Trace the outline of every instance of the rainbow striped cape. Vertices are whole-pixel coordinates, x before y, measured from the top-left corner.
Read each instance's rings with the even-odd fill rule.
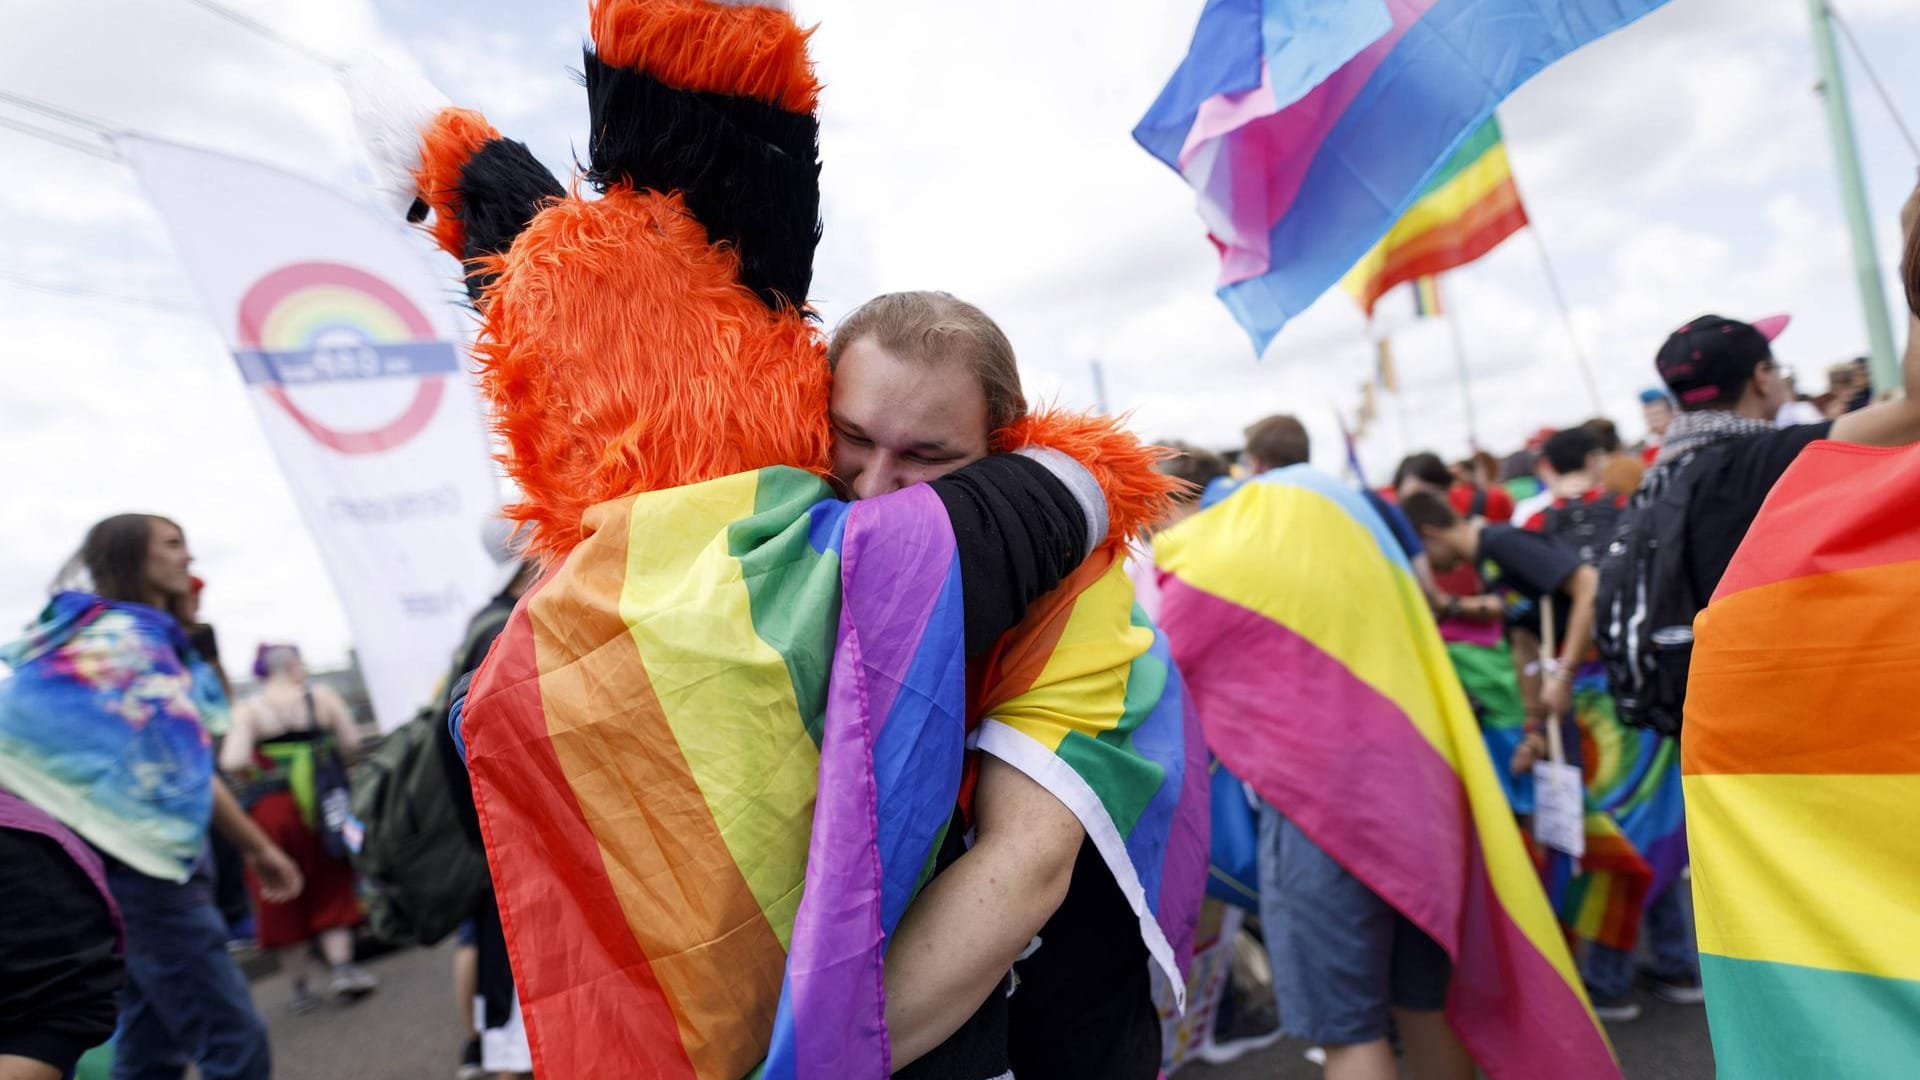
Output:
[[[1478,727],[1402,549],[1360,494],[1305,465],[1258,476],[1214,507],[1157,536],[1154,549],[1162,575],[1162,621],[1193,693],[1210,749],[1342,865],[1435,939],[1455,961],[1446,1015],[1489,1077],[1619,1077],[1610,1047],[1587,1004],[1582,985],[1486,751]]]
[[[1457,146],[1415,197],[1415,201],[1382,238],[1342,278],[1341,285],[1370,316],[1379,297],[1401,283],[1416,281],[1416,311],[1423,316],[1439,314],[1439,295],[1431,275],[1462,266],[1483,256],[1528,222],[1511,171],[1497,118],[1490,116]]]
[[[959,795],[970,713],[957,542],[939,497],[924,486],[849,505],[801,470],[777,467],[601,504],[584,518],[585,540],[520,603],[461,708],[460,723],[536,1072],[549,1078],[643,1075],[658,1077],[883,1078],[889,1072],[882,977],[885,942],[925,878]],[[1039,604],[995,652],[980,698],[992,708],[972,738],[1038,779],[1078,813],[1137,909],[1148,946],[1181,983],[1205,872],[1205,760],[1163,639],[1137,613],[1123,568],[1102,552]]]
[[[1920,797],[1920,725],[1913,723],[1913,703],[1920,698],[1920,641],[1913,615],[1920,602],[1920,449],[1888,451],[1824,442],[1808,446],[1774,488],[1706,609],[1697,618],[1683,732],[1683,763],[1696,916],[1709,1021],[1718,1065],[1727,1077],[1910,1077],[1920,1059],[1920,834],[1912,825]]]

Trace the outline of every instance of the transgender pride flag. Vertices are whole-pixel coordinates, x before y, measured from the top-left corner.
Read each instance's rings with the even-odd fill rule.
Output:
[[[1433,174],[1515,88],[1555,60],[1660,6],[1666,0],[1208,0],[1188,55],[1132,134],[1146,150],[1181,174],[1197,192],[1200,212],[1223,259],[1219,295],[1262,353],[1282,327],[1350,269],[1415,201]]]

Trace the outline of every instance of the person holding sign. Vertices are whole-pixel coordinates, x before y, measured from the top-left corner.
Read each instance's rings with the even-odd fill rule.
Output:
[[[1488,593],[1501,599],[1527,714],[1527,734],[1510,764],[1515,773],[1524,773],[1547,754],[1546,718],[1567,716],[1572,708],[1574,678],[1593,641],[1594,599],[1598,582],[1597,570],[1582,563],[1577,553],[1546,536],[1509,525],[1494,525],[1475,518],[1462,519],[1444,499],[1425,492],[1412,492],[1401,500],[1401,509],[1414,524],[1435,570],[1444,573],[1470,561],[1478,565]],[[1541,605],[1550,598],[1564,636],[1553,653],[1541,655]],[[1457,616],[1461,600],[1454,599],[1440,617]]]

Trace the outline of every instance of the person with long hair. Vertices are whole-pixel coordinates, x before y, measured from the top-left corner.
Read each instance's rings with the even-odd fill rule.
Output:
[[[286,643],[261,645],[252,670],[260,687],[235,710],[233,728],[221,749],[220,764],[229,777],[246,778],[241,790],[249,815],[299,866],[307,886],[300,897],[278,902],[264,895],[263,883],[251,876],[260,946],[275,951],[291,983],[290,1009],[297,1013],[310,1012],[321,1004],[309,981],[309,947],[316,939],[330,970],[329,994],[337,1001],[353,1001],[376,990],[378,979],[353,963],[353,929],[363,921],[352,868],[344,854],[324,843],[327,827],[320,802],[328,790],[344,791],[345,764],[358,750],[358,734],[348,706],[332,688],[311,683],[299,649]]]
[[[226,950],[227,929],[214,902],[207,841],[209,823],[235,843],[270,899],[290,899],[304,887],[299,868],[252,822],[214,772],[211,742],[199,704],[209,696],[194,680],[211,677],[173,613],[191,588],[191,554],[179,524],[154,514],[120,514],[95,524],[55,585],[54,596],[23,638],[0,649],[11,675],[0,683],[0,785],[77,833],[102,856],[108,890],[122,911],[127,979],[119,994],[120,1021],[113,1075],[119,1080],[179,1071],[190,1061],[207,1080],[255,1080],[271,1075],[266,1028],[253,1008],[246,980]]]

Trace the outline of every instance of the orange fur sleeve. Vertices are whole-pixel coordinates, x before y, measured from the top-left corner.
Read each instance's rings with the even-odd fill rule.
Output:
[[[1009,451],[1035,446],[1057,450],[1075,459],[1092,473],[1107,501],[1109,524],[1106,546],[1122,546],[1167,516],[1182,482],[1157,470],[1154,465],[1168,456],[1166,449],[1146,444],[1122,427],[1118,419],[1046,406],[996,432],[994,449]]]

